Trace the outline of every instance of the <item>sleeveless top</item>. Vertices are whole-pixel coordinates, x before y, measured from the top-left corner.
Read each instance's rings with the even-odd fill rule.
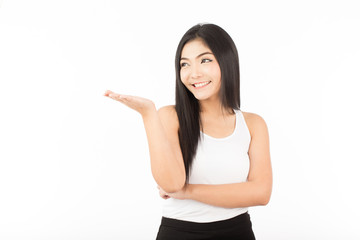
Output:
[[[236,121],[235,128],[232,134],[223,138],[215,138],[201,132],[201,136],[198,145],[195,157],[192,164],[189,175],[189,184],[224,184],[246,182],[248,175],[250,166],[248,152],[251,139],[250,133],[245,121],[243,114],[240,110],[235,110]],[[188,199],[182,200],[171,198],[164,200],[163,209],[163,216],[169,218],[194,222],[211,222],[229,219],[243,213],[247,212],[248,208],[226,208],[214,206]]]

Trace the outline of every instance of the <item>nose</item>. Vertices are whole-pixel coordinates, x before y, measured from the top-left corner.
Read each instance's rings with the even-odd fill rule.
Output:
[[[194,79],[198,78],[202,76],[202,73],[200,67],[201,66],[197,66],[196,64],[192,66],[191,69],[191,78],[195,78]]]

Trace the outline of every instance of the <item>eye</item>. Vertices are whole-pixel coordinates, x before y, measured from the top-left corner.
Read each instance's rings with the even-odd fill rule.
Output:
[[[209,63],[213,61],[214,60],[208,59],[203,59],[202,58],[201,63]]]
[[[181,68],[184,67],[190,66],[189,65],[189,64],[185,62],[181,63],[180,64]]]

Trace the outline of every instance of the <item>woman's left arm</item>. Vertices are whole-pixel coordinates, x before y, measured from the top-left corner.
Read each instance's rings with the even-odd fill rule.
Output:
[[[191,199],[211,205],[228,208],[247,207],[261,205],[265,205],[269,202],[272,190],[272,169],[271,165],[268,128],[264,120],[258,115],[252,113],[248,113],[246,118],[251,136],[251,140],[248,153],[250,161],[250,168],[247,182],[216,185],[194,184],[188,184],[180,191],[175,193],[167,194],[170,197],[181,199]]]

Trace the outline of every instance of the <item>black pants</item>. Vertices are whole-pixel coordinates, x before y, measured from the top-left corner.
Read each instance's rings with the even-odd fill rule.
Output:
[[[245,213],[230,219],[226,220],[207,223],[198,223],[179,220],[167,218],[163,217],[161,223],[156,240],[212,240],[255,240],[254,234],[252,230],[252,225],[249,214],[247,212]]]

